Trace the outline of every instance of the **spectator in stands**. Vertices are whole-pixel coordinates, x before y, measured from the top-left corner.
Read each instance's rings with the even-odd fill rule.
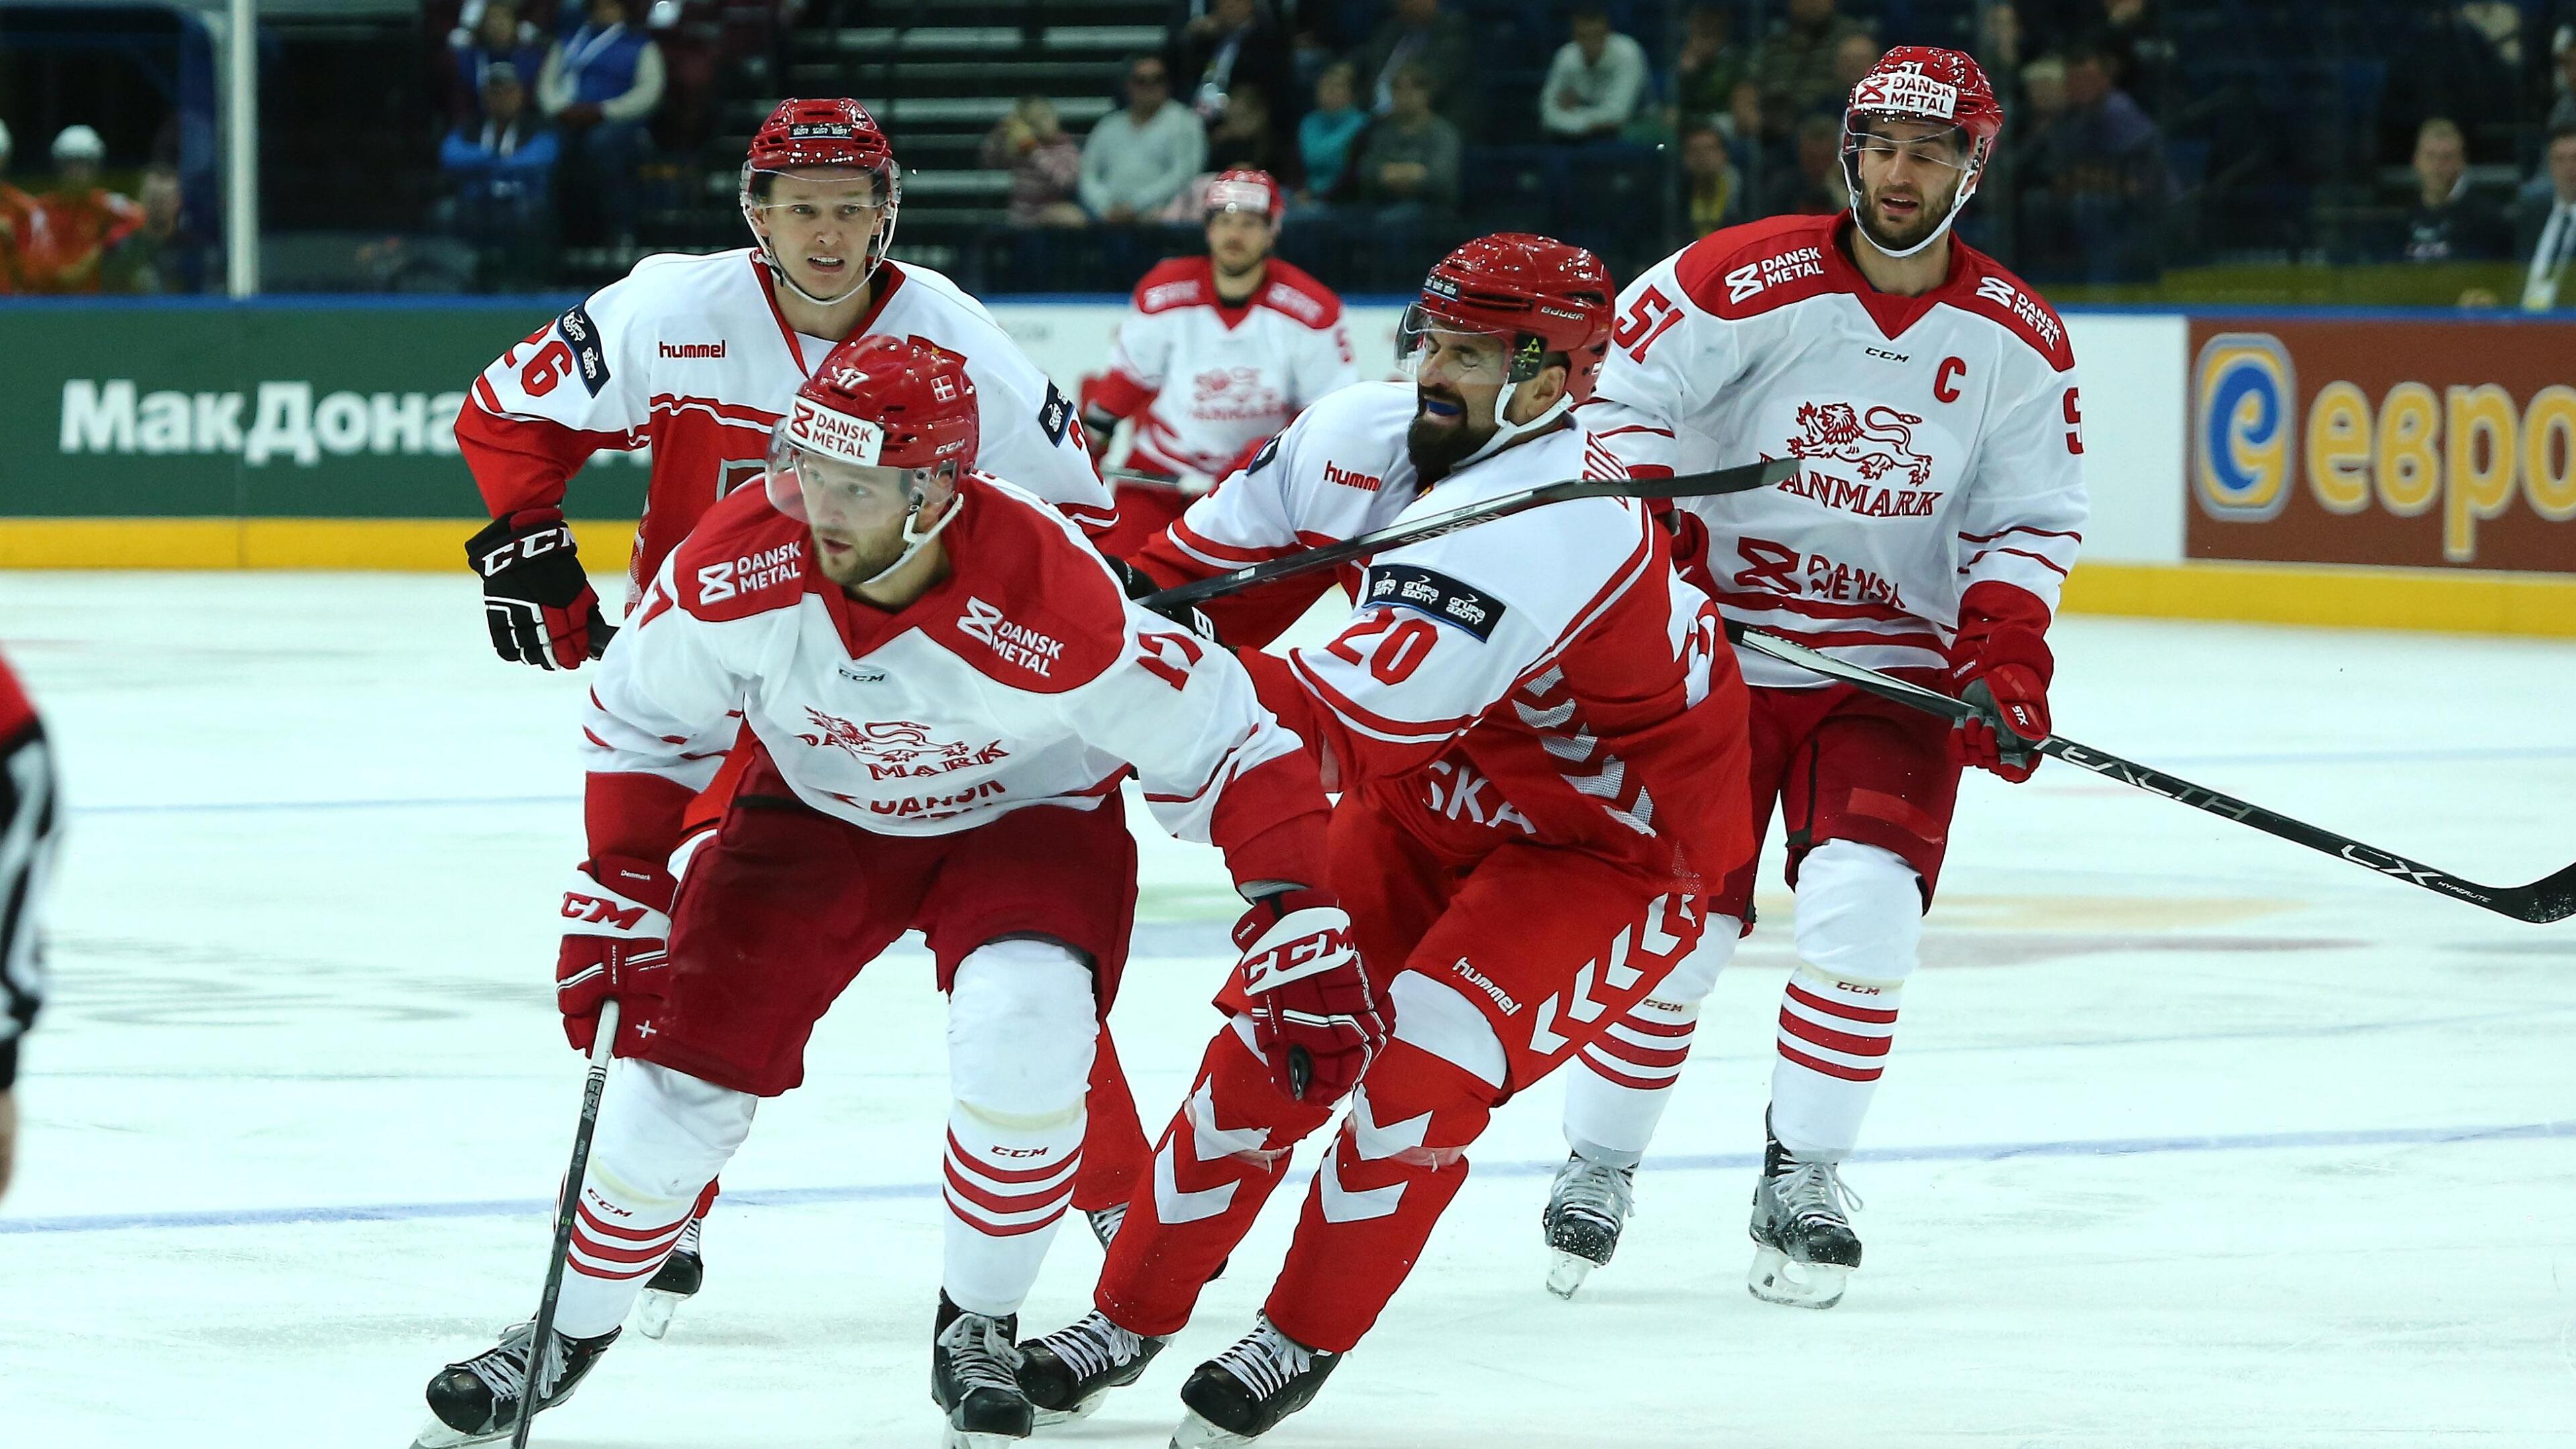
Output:
[[[1786,136],[1800,117],[1830,109],[1838,115],[1849,88],[1839,82],[1835,54],[1845,38],[1861,27],[1837,13],[1836,0],[1788,0],[1787,13],[1775,23],[1761,48],[1753,70],[1761,87],[1761,114],[1775,139]]]
[[[1702,123],[1691,125],[1681,136],[1681,157],[1687,213],[1693,236],[1702,237],[1739,220],[1741,182],[1722,133],[1713,125]]]
[[[2054,242],[2057,255],[2086,281],[2133,280],[2153,274],[2160,258],[2163,218],[2173,189],[2156,126],[2127,94],[2113,84],[2111,62],[2098,50],[2081,44],[2063,60],[2064,110],[2032,144],[2040,149],[2027,153],[2031,169],[2023,176],[2023,223],[2043,250]]]
[[[1126,108],[1105,117],[1094,126],[1083,146],[1079,193],[1082,206],[1095,220],[1112,225],[1129,225],[1164,208],[1192,177],[1205,170],[1206,136],[1196,113],[1171,99],[1168,67],[1160,56],[1142,54],[1129,62]]]
[[[1613,31],[1606,6],[1588,2],[1575,9],[1571,19],[1571,38],[1557,51],[1541,89],[1540,111],[1543,128],[1553,140],[1587,141],[1615,139],[1635,114],[1647,85],[1647,63],[1642,47],[1632,37]]]
[[[1673,123],[1678,131],[1702,124],[1725,125],[1735,108],[1736,90],[1750,78],[1750,56],[1731,39],[1728,12],[1716,4],[1702,3],[1687,11],[1685,37],[1676,61],[1674,76]]]
[[[662,99],[666,73],[661,50],[641,27],[629,23],[628,0],[587,0],[584,23],[561,40],[547,55],[535,92],[540,106],[562,136],[565,240],[574,244],[632,246],[635,221],[637,175],[648,145],[646,125]]]
[[[2132,96],[2153,101],[2164,94],[2164,78],[2173,57],[2172,45],[2164,37],[2149,0],[2102,0],[2100,18],[2086,29],[2086,42],[2109,61],[2115,84]]]
[[[28,271],[33,259],[45,250],[37,229],[42,225],[42,210],[37,197],[8,183],[6,173],[12,152],[12,139],[6,124],[0,121],[0,294],[34,290]]]
[[[1238,79],[1228,92],[1222,110],[1208,130],[1204,169],[1212,173],[1235,169],[1259,170],[1275,176],[1290,173],[1276,139],[1266,90],[1248,79]],[[1183,222],[1196,220],[1205,210],[1193,197],[1191,206],[1173,219]]]
[[[1005,221],[1013,227],[1082,227],[1089,219],[1076,199],[1083,157],[1079,145],[1064,132],[1053,104],[1041,94],[1023,96],[986,136],[981,149],[981,164],[988,169],[1008,169],[1013,177]]]
[[[102,267],[105,290],[123,293],[195,293],[205,289],[210,248],[186,216],[180,178],[176,167],[164,162],[151,165],[142,175],[138,199],[143,215],[142,225],[108,251]]]
[[[2465,140],[2459,126],[2447,118],[2433,117],[2420,124],[2412,165],[2419,183],[2416,204],[2404,219],[2399,258],[2420,263],[2501,259],[2506,255],[2507,243],[2503,220],[2496,210],[2470,189]]]
[[[1392,0],[1389,17],[1354,56],[1371,110],[1382,117],[1395,111],[1394,79],[1408,65],[1424,76],[1435,109],[1461,133],[1474,131],[1480,82],[1470,24],[1462,14],[1443,10],[1438,0]]]
[[[1292,96],[1292,55],[1287,38],[1262,0],[1175,0],[1176,14],[1164,55],[1176,96],[1184,98],[1207,125],[1214,126],[1224,112],[1227,98],[1237,82],[1250,82],[1260,87],[1265,98]]]
[[[98,185],[98,174],[105,157],[104,141],[91,126],[76,124],[62,129],[51,146],[58,185],[38,202],[42,215],[36,231],[44,245],[32,255],[31,277],[39,291],[93,294],[101,289],[100,269],[107,251],[141,226],[144,213],[132,199]]]
[[[448,37],[453,74],[449,109],[451,126],[469,125],[480,114],[486,73],[491,64],[512,65],[523,87],[541,73],[548,49],[537,26],[522,19],[516,0],[485,0],[471,28],[461,23]]]
[[[2553,59],[2555,64],[2555,98],[2547,119],[2547,128],[2552,134],[2561,126],[2576,125],[2576,24],[2560,27],[2554,39]]]
[[[1423,68],[1400,66],[1390,84],[1394,107],[1371,128],[1357,164],[1360,195],[1379,207],[1381,218],[1399,222],[1419,220],[1454,209],[1460,192],[1462,144],[1458,128],[1432,108],[1432,79]]]
[[[1336,199],[1351,174],[1351,154],[1370,117],[1356,102],[1357,70],[1346,61],[1328,66],[1315,83],[1314,106],[1299,123],[1298,152],[1306,181],[1296,198],[1300,204],[1314,204]]]
[[[1874,67],[1883,49],[1867,29],[1854,29],[1843,36],[1833,52],[1834,93],[1818,113],[1832,115],[1839,123],[1846,109],[1851,92]]]
[[[2576,304],[2576,119],[2551,127],[2545,157],[2545,170],[2552,187],[2547,206],[2527,210],[2522,241],[2515,254],[2527,262],[2521,305],[2527,310],[2540,311],[2559,306],[2562,298]]]
[[[1841,163],[1841,122],[1839,118],[1812,114],[1798,121],[1795,133],[1795,168],[1772,177],[1764,215],[1828,214],[1849,208],[1850,199]]]
[[[448,134],[441,148],[441,169],[452,190],[446,210],[448,230],[477,246],[501,247],[518,238],[543,239],[552,231],[551,182],[560,155],[559,140],[527,107],[524,86],[514,67],[503,61],[486,67],[478,118]]]

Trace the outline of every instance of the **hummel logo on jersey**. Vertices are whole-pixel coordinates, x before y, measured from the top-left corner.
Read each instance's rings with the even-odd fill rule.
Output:
[[[1325,482],[1374,493],[1382,487],[1382,477],[1339,468],[1336,464],[1328,461],[1324,471]]]
[[[697,571],[699,602],[711,604],[752,592],[791,576],[801,560],[802,544],[799,540],[731,561],[703,565]]]
[[[1050,676],[1053,663],[1062,656],[1062,642],[1005,618],[998,608],[978,598],[969,597],[965,613],[957,620],[959,629],[989,646],[1004,661],[1043,677]]]
[[[1806,246],[1728,271],[1723,279],[1729,287],[1729,303],[1740,303],[1773,286],[1823,274],[1821,248]]]
[[[728,342],[723,339],[713,343],[673,343],[665,340],[658,343],[659,356],[664,359],[722,359],[727,356]]]

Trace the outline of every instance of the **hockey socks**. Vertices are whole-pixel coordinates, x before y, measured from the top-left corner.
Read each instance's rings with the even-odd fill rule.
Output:
[[[1053,941],[1014,937],[978,947],[959,964],[951,986],[948,1031],[952,1097],[942,1172],[946,1213],[943,1288],[955,1305],[970,1314],[999,1319],[1015,1314],[1033,1282],[1055,1231],[1073,1199],[1084,1147],[1086,1084],[1092,1073],[1099,1016],[1088,964]]]
[[[657,1272],[711,1192],[712,1181],[748,1133],[757,1099],[648,1062],[622,1058],[611,1073],[603,1098],[596,1141],[578,1200],[555,1329],[573,1339],[595,1338],[619,1328],[646,1282]]]

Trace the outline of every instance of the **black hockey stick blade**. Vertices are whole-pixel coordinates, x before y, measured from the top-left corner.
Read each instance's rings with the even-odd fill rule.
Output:
[[[2405,882],[2527,923],[2546,924],[2576,916],[2576,863],[2523,887],[2502,887],[2471,882],[2416,861],[2226,795],[2163,771],[2054,735],[2035,746],[2039,753]],[[1986,713],[1974,704],[1821,653],[1760,630],[1729,623],[1728,637],[1746,648],[1854,685],[1869,693],[1958,722]]]
[[[1546,484],[1279,558],[1249,565],[1159,592],[1137,602],[1154,611],[1194,603],[1322,569],[1553,503],[1595,497],[1659,498],[1666,499],[1715,496],[1772,487],[1796,474],[1797,459],[1781,459],[1668,478],[1576,479]]]

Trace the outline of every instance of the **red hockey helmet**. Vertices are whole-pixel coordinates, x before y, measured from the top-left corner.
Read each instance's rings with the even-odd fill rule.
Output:
[[[781,100],[753,137],[741,174],[738,202],[774,275],[808,300],[824,306],[845,299],[866,284],[890,247],[902,195],[901,176],[886,135],[863,106],[849,98],[797,99]],[[865,201],[880,213],[867,245],[856,282],[835,297],[821,297],[807,291],[785,270],[758,220],[776,178],[797,173],[865,177],[871,182]]]
[[[819,493],[864,494],[873,470],[897,469],[906,504],[906,556],[948,521],[957,475],[972,467],[980,440],[977,392],[961,356],[917,340],[865,334],[838,345],[799,390],[772,436],[766,484],[772,504],[795,518],[811,520],[808,498]],[[926,530],[919,526],[925,508],[939,515]]]
[[[1860,205],[1859,155],[1879,120],[1933,124],[1956,138],[1955,163],[1961,174],[1951,207],[1927,237],[1892,256],[1909,256],[1931,245],[1948,229],[1980,181],[2003,125],[2004,111],[1979,63],[1962,51],[1926,46],[1902,46],[1889,49],[1853,89],[1846,108],[1841,145],[1845,178],[1857,212]]]
[[[1505,381],[1513,385],[1537,376],[1548,353],[1564,353],[1571,362],[1565,389],[1570,406],[1588,400],[1606,358],[1616,290],[1607,267],[1589,250],[1540,235],[1500,232],[1465,243],[1434,266],[1398,330],[1398,361],[1409,361],[1424,333],[1433,329],[1494,334],[1505,337],[1510,365]]]
[[[1284,191],[1268,172],[1253,168],[1233,168],[1217,174],[1210,182],[1204,204],[1204,215],[1212,217],[1222,212],[1243,211],[1261,214],[1275,227],[1284,215],[1286,200]]]

